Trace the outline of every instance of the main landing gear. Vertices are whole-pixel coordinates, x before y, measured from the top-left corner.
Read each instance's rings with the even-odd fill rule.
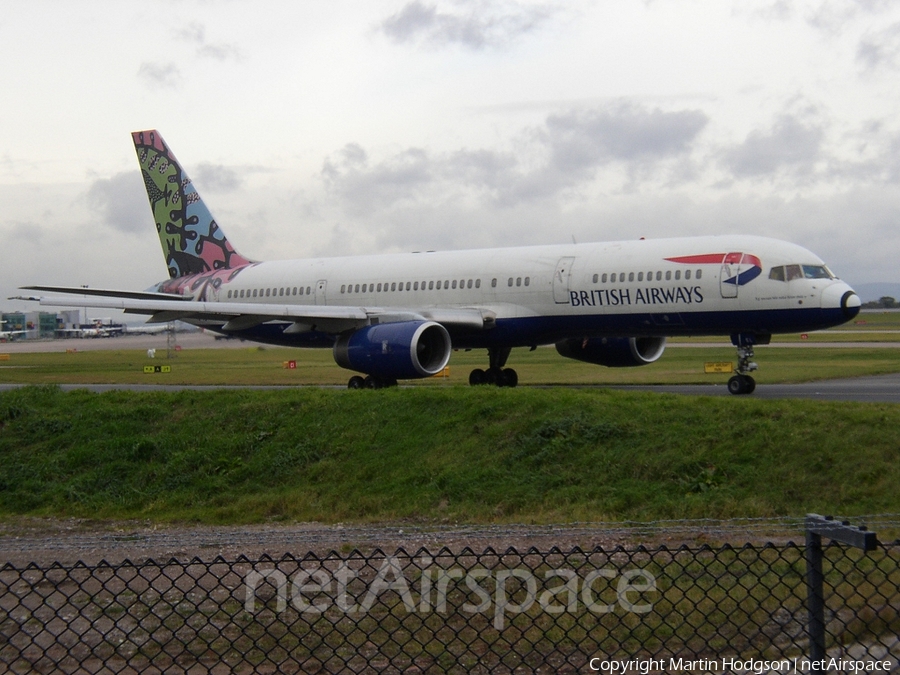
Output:
[[[350,378],[348,385],[348,389],[378,389],[397,386],[397,379],[376,377],[370,374],[364,378],[358,375]]]
[[[731,336],[732,342],[737,347],[738,361],[735,373],[728,381],[728,391],[734,395],[745,395],[753,393],[756,387],[756,383],[753,377],[747,374],[758,369],[758,365],[752,361],[754,357],[754,344],[769,344],[771,335],[747,334],[737,334]]]
[[[473,386],[480,385],[495,385],[501,387],[516,387],[518,383],[518,375],[514,369],[504,367],[511,351],[511,348],[488,348],[489,366],[488,370],[476,369],[470,372],[469,384]]]

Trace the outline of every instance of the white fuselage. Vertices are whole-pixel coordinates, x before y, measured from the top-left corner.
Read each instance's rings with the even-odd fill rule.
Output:
[[[181,289],[185,297],[210,302],[340,306],[420,312],[433,308],[475,308],[494,315],[504,343],[514,346],[547,343],[573,334],[637,335],[730,334],[745,331],[774,333],[808,330],[839,324],[851,317],[844,296],[853,289],[831,275],[818,257],[800,246],[778,240],[749,236],[704,237],[473,250],[274,261],[247,266],[217,286],[210,283]],[[490,345],[496,341],[490,330],[472,332],[457,329],[454,342],[462,346]]]

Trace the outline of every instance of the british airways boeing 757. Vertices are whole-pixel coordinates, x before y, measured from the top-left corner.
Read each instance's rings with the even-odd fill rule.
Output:
[[[170,277],[144,292],[41,286],[22,287],[56,295],[28,298],[46,305],[91,306],[149,315],[149,322],[180,320],[223,334],[271,344],[332,349],[336,364],[358,373],[349,379],[349,388],[392,386],[399,380],[429,377],[444,370],[453,349],[486,349],[488,368],[472,370],[469,383],[515,386],[519,377],[506,363],[513,348],[554,344],[561,356],[610,367],[647,365],[659,359],[669,336],[729,336],[738,353],[738,365],[727,386],[734,395],[753,392],[753,346],[768,343],[772,334],[810,331],[839,325],[857,316],[861,299],[813,253],[793,243],[753,236],[718,236],[256,262],[242,256],[234,249],[158,131],[134,132],[133,139]],[[86,296],[75,300],[58,294]]]

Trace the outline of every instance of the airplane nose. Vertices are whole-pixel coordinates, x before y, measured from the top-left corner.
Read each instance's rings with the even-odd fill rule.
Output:
[[[840,308],[847,320],[854,318],[859,313],[861,305],[861,301],[858,295],[847,284],[839,283],[830,286],[823,291],[822,298],[822,305],[823,309],[827,309]]]

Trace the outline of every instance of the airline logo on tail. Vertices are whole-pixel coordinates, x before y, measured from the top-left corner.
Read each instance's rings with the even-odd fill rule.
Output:
[[[762,264],[758,256],[742,253],[718,253],[716,254],[708,254],[667,258],[665,259],[670,262],[693,265],[698,264],[714,264],[724,266],[736,266],[740,273],[723,280],[724,283],[743,286],[759,276],[762,271]]]
[[[237,268],[250,262],[236,252],[217,225],[206,205],[157,131],[149,130],[132,133],[133,140],[170,276],[174,279],[188,275]]]

